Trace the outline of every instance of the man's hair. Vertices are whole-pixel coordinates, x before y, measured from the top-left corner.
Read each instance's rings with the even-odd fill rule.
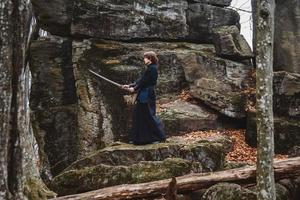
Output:
[[[151,62],[151,63],[159,65],[158,64],[158,59],[157,54],[153,51],[149,51],[144,53],[144,57],[149,59]]]

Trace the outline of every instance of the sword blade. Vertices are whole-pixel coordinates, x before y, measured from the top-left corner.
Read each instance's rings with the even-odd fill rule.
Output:
[[[88,68],[89,72],[90,72],[96,76],[114,85],[118,87],[122,88],[122,85],[111,80],[101,75],[100,75],[93,71],[89,69]]]

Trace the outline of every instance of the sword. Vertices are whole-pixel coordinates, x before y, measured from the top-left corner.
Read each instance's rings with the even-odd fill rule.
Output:
[[[115,82],[101,75],[100,75],[93,71],[89,69],[88,68],[89,72],[90,72],[96,76],[114,85],[120,88],[124,89],[121,84]]]

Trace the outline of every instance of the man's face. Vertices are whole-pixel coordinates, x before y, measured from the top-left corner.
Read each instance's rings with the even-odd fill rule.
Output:
[[[151,63],[151,62],[148,58],[144,57],[144,63],[147,64]]]

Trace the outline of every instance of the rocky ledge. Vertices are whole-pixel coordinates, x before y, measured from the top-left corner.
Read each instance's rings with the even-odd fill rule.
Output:
[[[54,178],[51,184],[51,189],[60,195],[74,194],[115,185],[147,182],[179,176],[193,172],[203,172],[214,171],[224,168],[225,156],[231,145],[231,140],[225,137],[209,141],[207,140],[200,140],[189,143],[170,138],[166,143],[152,144],[139,146],[121,143],[116,143],[84,158],[73,163],[65,171]]]

